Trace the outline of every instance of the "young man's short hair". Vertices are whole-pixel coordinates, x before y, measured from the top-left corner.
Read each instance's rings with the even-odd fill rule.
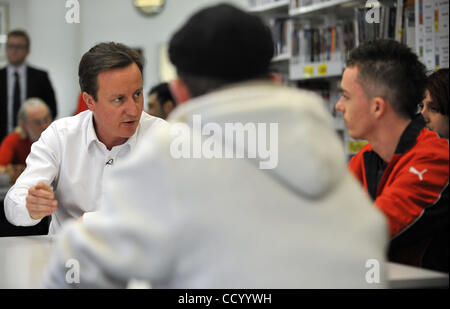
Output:
[[[405,45],[393,40],[376,40],[363,43],[351,52],[347,64],[348,67],[356,66],[358,69],[358,76],[359,82],[362,86],[367,97],[372,98],[378,96],[382,97],[388,101],[396,113],[401,116],[407,118],[412,119],[417,112],[417,108],[424,98],[427,82],[425,66],[420,62],[417,56],[410,48]]]

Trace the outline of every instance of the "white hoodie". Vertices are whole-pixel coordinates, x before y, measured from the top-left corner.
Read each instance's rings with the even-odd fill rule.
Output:
[[[141,143],[130,158],[118,167],[106,185],[106,192],[100,212],[88,222],[69,225],[63,232],[45,279],[47,287],[124,287],[130,278],[150,281],[153,288],[359,288],[386,287],[385,254],[388,238],[385,220],[347,170],[342,144],[334,131],[332,120],[319,97],[311,93],[265,83],[245,83],[208,94],[178,107],[169,119],[172,129],[161,129],[145,143]],[[244,157],[234,158],[207,158],[213,145],[229,149],[230,145],[224,135],[226,123],[247,125],[247,129],[266,123],[265,142],[270,141],[271,152],[261,151],[250,142],[236,145],[243,146]],[[80,284],[67,284],[65,262],[75,258],[80,264]],[[375,260],[379,265],[379,284],[367,279],[372,269],[367,268]],[[183,140],[191,145],[190,158],[178,158]],[[199,142],[198,123],[193,122],[194,114],[203,124],[203,142]],[[264,143],[263,131],[258,131],[258,146]],[[203,144],[202,152],[193,148]],[[209,140],[212,131],[217,133]]]

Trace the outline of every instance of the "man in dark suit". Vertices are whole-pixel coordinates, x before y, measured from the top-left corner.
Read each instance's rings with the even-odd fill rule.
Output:
[[[8,65],[4,68],[0,70],[0,141],[8,134],[12,132],[17,124],[17,113],[19,108],[27,98],[33,97],[37,97],[43,100],[50,108],[54,120],[57,112],[55,96],[52,86],[48,77],[47,72],[36,69],[27,65],[25,62],[30,50],[30,40],[26,32],[19,30],[9,32],[6,47],[6,53],[8,60]]]

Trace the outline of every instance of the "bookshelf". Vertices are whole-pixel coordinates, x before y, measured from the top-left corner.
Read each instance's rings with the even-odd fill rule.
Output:
[[[311,90],[321,95],[334,118],[335,127],[345,144],[346,152],[349,157],[359,151],[365,142],[352,139],[348,134],[342,118],[333,108],[340,96],[339,89],[340,81],[349,52],[364,41],[378,39],[394,39],[407,45],[416,52],[429,71],[449,66],[449,0],[289,0],[249,0],[249,12],[262,16],[269,24],[273,32],[276,53],[272,63],[278,67],[280,72],[284,74],[288,85]]]
[[[299,80],[308,79],[321,78],[340,77],[342,74],[343,62],[339,60],[337,61],[325,61],[302,63],[296,63],[294,59],[290,64],[290,80]]]

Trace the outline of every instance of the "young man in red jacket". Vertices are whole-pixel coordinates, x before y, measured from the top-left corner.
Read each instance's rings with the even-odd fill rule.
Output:
[[[409,48],[395,41],[381,40],[362,44],[351,53],[341,81],[342,96],[335,108],[342,112],[350,136],[357,139],[363,139],[369,142],[359,153],[350,160],[349,167],[379,208],[384,212],[389,223],[391,239],[388,258],[392,261],[441,270],[448,271],[448,209],[449,149],[448,140],[439,138],[438,135],[428,130],[422,117],[416,115],[418,105],[424,98],[426,86],[425,67]]]

